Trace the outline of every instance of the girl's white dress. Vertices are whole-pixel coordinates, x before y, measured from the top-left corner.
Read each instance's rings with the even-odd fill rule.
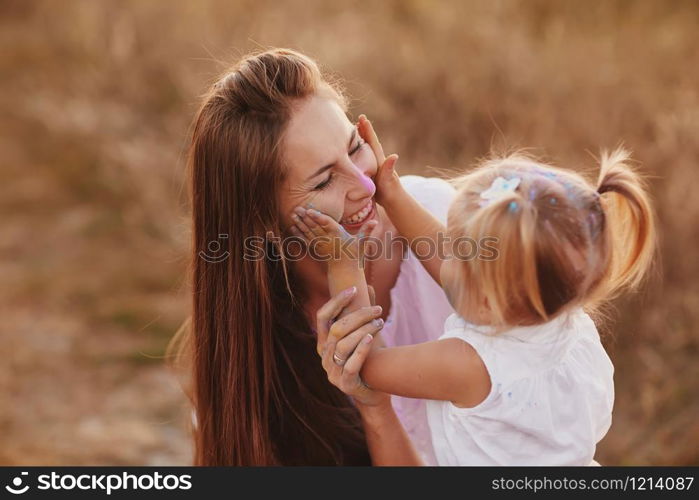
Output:
[[[580,309],[562,315],[543,325],[515,328],[494,335],[493,328],[473,325],[455,313],[448,317],[444,326],[444,333],[440,338],[459,338],[470,344],[482,359],[491,377],[491,391],[483,402],[472,408],[460,408],[447,401],[427,401],[427,416],[436,458],[439,465],[588,465],[592,463],[597,443],[604,437],[610,426],[614,399],[613,366],[601,343],[596,327],[590,317]]]

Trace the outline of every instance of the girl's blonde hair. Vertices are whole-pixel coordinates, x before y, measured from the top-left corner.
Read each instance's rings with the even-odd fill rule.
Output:
[[[495,238],[493,248],[497,254],[493,259],[474,259],[461,261],[462,304],[469,310],[485,306],[495,326],[532,325],[546,322],[570,307],[581,306],[588,309],[613,296],[623,288],[638,286],[652,262],[655,246],[655,226],[653,213],[643,179],[629,166],[629,153],[621,148],[602,156],[598,180],[595,186],[579,174],[542,164],[521,154],[485,161],[474,171],[452,180],[459,191],[448,212],[448,228],[453,241],[463,238]],[[518,184],[516,188],[500,192],[496,199],[485,199],[480,195],[490,188],[498,177]]]

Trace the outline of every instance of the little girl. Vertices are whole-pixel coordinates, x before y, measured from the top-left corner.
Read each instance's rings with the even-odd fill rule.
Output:
[[[376,175],[377,199],[431,276],[442,286],[457,314],[448,317],[440,340],[416,345],[373,349],[360,374],[370,388],[402,396],[427,399],[428,424],[439,465],[587,465],[593,463],[595,448],[610,427],[614,396],[613,366],[602,345],[595,324],[585,312],[625,287],[638,285],[651,263],[655,242],[653,215],[642,181],[627,164],[627,152],[619,150],[603,158],[598,182],[593,186],[581,176],[518,155],[486,161],[474,171],[453,180],[458,192],[448,212],[447,229],[404,190],[393,167],[397,157],[389,157]],[[307,238],[323,235],[347,237],[335,220],[314,210],[306,210],[300,227]],[[329,279],[346,282],[349,266],[329,265]],[[482,250],[474,257],[473,247]]]

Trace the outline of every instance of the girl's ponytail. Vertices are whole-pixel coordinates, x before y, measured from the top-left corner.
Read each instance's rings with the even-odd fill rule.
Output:
[[[611,254],[607,294],[612,295],[623,287],[635,287],[641,282],[652,262],[656,240],[656,232],[654,218],[644,180],[628,165],[629,153],[625,149],[619,148],[609,154],[605,152],[602,156],[597,191],[601,196],[606,219],[606,234]]]

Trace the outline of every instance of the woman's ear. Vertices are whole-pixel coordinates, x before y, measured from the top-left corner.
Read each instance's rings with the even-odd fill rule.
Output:
[[[371,306],[376,305],[375,295],[375,291],[372,285],[367,285],[368,293]]]

